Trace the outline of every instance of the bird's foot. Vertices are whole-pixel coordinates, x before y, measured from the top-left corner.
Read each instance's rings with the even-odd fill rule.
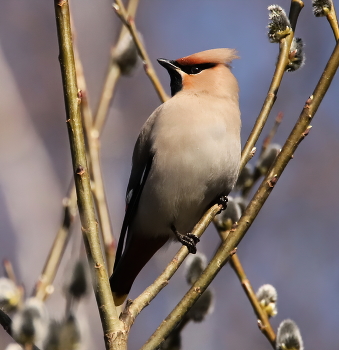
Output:
[[[228,201],[228,197],[226,196],[222,196],[218,199],[217,204],[223,207],[221,209],[218,213],[219,214],[224,210],[226,210]]]
[[[179,241],[180,242],[188,248],[189,253],[195,254],[197,250],[196,247],[196,245],[200,240],[197,236],[191,233],[182,234],[178,232],[178,231],[173,224],[171,227],[171,228],[174,233]]]

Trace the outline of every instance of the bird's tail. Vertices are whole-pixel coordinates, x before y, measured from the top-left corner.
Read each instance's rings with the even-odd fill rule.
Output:
[[[169,237],[158,236],[160,237],[153,238],[137,237],[139,235],[133,234],[128,242],[121,258],[116,265],[112,275],[110,278],[110,284],[114,300],[116,306],[123,304],[130,290],[135,279],[141,270],[156,252],[165,244]]]

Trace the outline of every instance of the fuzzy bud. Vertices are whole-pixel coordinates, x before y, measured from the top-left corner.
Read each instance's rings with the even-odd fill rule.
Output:
[[[273,43],[278,42],[283,38],[290,34],[291,30],[291,25],[289,20],[285,12],[280,6],[276,5],[271,5],[268,7],[269,13],[269,20],[271,21],[268,25],[269,32],[268,33],[269,40]]]
[[[61,326],[60,322],[59,322],[55,320],[51,320],[49,326],[48,333],[44,346],[44,350],[59,350],[60,348],[60,334]]]
[[[180,332],[179,332],[174,329],[169,335],[159,348],[161,350],[180,350],[181,348],[181,336]]]
[[[187,257],[185,266],[186,266],[185,274],[187,282],[187,283],[192,285],[199,277],[207,265],[207,260],[205,255],[199,252],[194,255],[191,254]]]
[[[23,350],[23,348],[17,343],[10,343],[10,345],[9,343],[5,349],[6,350]]]
[[[276,340],[276,350],[303,350],[303,341],[298,327],[294,321],[288,319],[281,322],[278,328]]]
[[[113,49],[112,54],[113,59],[118,65],[120,69],[122,75],[131,75],[138,65],[139,59],[138,53],[134,42],[132,37],[128,31],[125,34]]]
[[[13,281],[7,278],[1,276],[0,281],[0,308],[2,308],[5,312],[9,312],[15,310],[20,302],[21,294],[19,289]]]
[[[191,320],[195,322],[199,322],[203,321],[205,317],[209,314],[213,312],[214,308],[214,294],[210,288],[206,289],[203,293],[188,312],[187,315]]]
[[[80,332],[76,318],[72,315],[71,315],[62,323],[60,331],[60,349],[64,349],[73,350],[78,349],[80,344],[81,338]]]
[[[80,344],[81,337],[79,328],[76,320],[74,316],[71,315],[61,322],[54,320],[50,322],[48,336],[44,346],[44,350],[75,350],[79,348]]]
[[[277,156],[280,153],[281,147],[279,144],[269,144],[265,150],[260,156],[256,164],[254,174],[254,178],[256,179],[260,177],[261,176],[265,176],[270,167],[271,167]]]
[[[313,12],[316,17],[318,17],[327,16],[327,15],[331,10],[333,5],[331,0],[313,0],[312,2]]]
[[[77,261],[73,268],[72,274],[71,275],[69,281],[65,283],[64,288],[65,293],[70,296],[77,300],[79,300],[83,297],[88,293],[89,277],[86,263],[83,261]]]
[[[234,198],[234,200],[238,205],[241,211],[241,215],[242,215],[246,208],[248,204],[247,200],[243,197],[242,196],[238,196]]]
[[[47,334],[48,326],[48,316],[47,311],[43,302],[36,298],[29,298],[25,303],[21,310],[16,313],[13,318],[12,327],[13,338],[20,344],[32,344],[36,343],[38,344],[44,340]]]
[[[265,312],[267,313],[268,317],[272,317],[276,316],[277,312],[277,292],[275,288],[271,285],[270,284],[266,284],[266,285],[261,286],[258,290],[256,294],[258,300]]]
[[[292,72],[297,70],[302,67],[305,63],[305,58],[306,60],[304,49],[304,44],[302,39],[300,38],[296,38],[294,37],[292,41],[289,56],[289,62],[286,69],[288,72]]]
[[[235,188],[237,190],[243,190],[252,186],[253,182],[253,168],[251,164],[247,163],[239,175],[236,183]]]
[[[232,225],[237,222],[238,222],[241,216],[242,211],[241,208],[237,202],[230,196],[228,196],[228,201],[226,210],[223,211],[215,217],[215,222],[218,227],[219,228],[225,230],[231,229]]]

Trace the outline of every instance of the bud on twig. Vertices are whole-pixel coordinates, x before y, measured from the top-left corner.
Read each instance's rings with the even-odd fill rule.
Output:
[[[197,279],[198,279],[205,268],[206,268],[207,264],[207,260],[205,255],[199,252],[194,255],[189,255],[186,260],[186,265],[185,263],[186,269],[185,273],[186,279],[188,284],[194,284]]]
[[[113,59],[118,65],[120,69],[122,75],[128,75],[132,74],[135,69],[140,61],[136,47],[133,39],[129,32],[126,32],[124,36],[118,41],[117,45],[113,48],[112,55]]]
[[[268,24],[268,28],[269,30],[268,35],[270,42],[275,43],[279,42],[282,39],[291,33],[291,25],[289,20],[285,12],[280,6],[276,5],[272,5],[268,7],[269,13],[269,19],[272,21]]]
[[[276,316],[277,312],[277,294],[276,290],[272,285],[268,284],[261,286],[258,290],[256,294],[256,296],[260,304],[269,317],[273,317]]]
[[[70,315],[61,323],[55,320],[53,320],[50,322],[48,334],[46,341],[44,345],[44,350],[74,350],[79,348],[81,339],[80,331],[76,320],[74,316]]]
[[[0,308],[2,308],[5,312],[9,312],[16,309],[20,301],[21,295],[19,288],[16,285],[13,281],[7,278],[1,276],[0,281]]]
[[[23,348],[17,343],[10,343],[10,345],[9,343],[5,349],[6,350],[23,350]]]
[[[300,38],[296,38],[294,37],[292,41],[289,56],[289,62],[286,69],[289,72],[295,71],[302,67],[305,63],[305,59],[304,46],[303,40]]]
[[[294,321],[289,319],[282,321],[278,328],[276,340],[276,350],[303,350],[303,341],[298,327]]]
[[[312,2],[313,12],[316,17],[320,17],[325,16],[331,11],[332,7],[332,1],[330,0],[313,0]]]
[[[240,205],[231,196],[228,196],[228,201],[226,210],[223,211],[215,217],[215,222],[219,229],[226,230],[231,228],[234,223],[238,222],[241,216],[242,211]]]
[[[162,350],[180,350],[181,348],[181,335],[180,331],[176,331],[176,329],[174,329],[169,335],[166,339],[161,345],[159,349]]]
[[[269,144],[262,154],[260,156],[256,164],[254,172],[254,179],[256,179],[260,177],[261,176],[265,176],[267,172],[273,163],[279,153],[282,147],[278,144]]]
[[[238,177],[235,187],[236,190],[242,190],[242,191],[246,188],[251,187],[253,183],[253,168],[251,164],[247,163],[242,170]]]
[[[188,312],[187,315],[191,320],[195,322],[199,322],[203,321],[205,317],[209,314],[213,312],[214,308],[214,294],[210,288],[207,288],[192,307]]]
[[[87,294],[88,290],[88,285],[89,285],[88,281],[89,277],[88,275],[87,266],[84,261],[77,261],[73,269],[72,274],[69,281],[65,283],[64,288],[66,295],[70,296],[77,300],[79,300]]]
[[[29,298],[25,303],[21,310],[20,310],[14,315],[12,325],[12,331],[13,337],[18,343],[23,344],[40,344],[45,338],[47,334],[48,328],[48,316],[47,311],[43,302],[36,298]]]

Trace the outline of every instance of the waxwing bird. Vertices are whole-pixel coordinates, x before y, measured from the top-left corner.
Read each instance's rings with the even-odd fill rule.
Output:
[[[168,70],[171,80],[171,98],[156,109],[147,120],[141,130],[133,152],[132,169],[127,189],[126,201],[127,207],[118,246],[113,274],[110,279],[110,283],[116,305],[121,305],[126,298],[137,275],[158,249],[171,240],[178,240],[188,248],[190,253],[195,253],[198,238],[190,233],[207,209],[232,190],[238,175],[241,154],[240,133],[241,124],[238,97],[238,84],[230,69],[230,62],[237,57],[234,49],[213,49],[175,60],[158,59],[159,63]]]

